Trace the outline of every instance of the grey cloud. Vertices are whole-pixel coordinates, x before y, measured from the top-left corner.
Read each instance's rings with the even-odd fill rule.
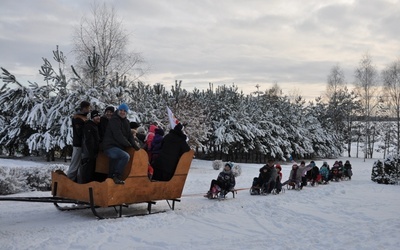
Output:
[[[399,52],[398,48],[400,15],[396,13],[400,1],[351,1],[347,3],[343,1],[229,1],[188,1],[182,0],[160,1],[150,0],[110,1],[106,3],[114,3],[117,14],[122,19],[127,32],[131,34],[130,50],[140,52],[152,68],[146,79],[148,83],[160,82],[171,85],[176,80],[183,80],[184,86],[208,88],[208,83],[223,84],[237,84],[244,89],[255,89],[255,84],[262,84],[263,88],[269,88],[275,81],[282,85],[286,91],[292,86],[312,87],[307,93],[316,93],[325,89],[326,79],[332,66],[339,63],[344,67],[347,81],[352,83],[353,73],[363,53],[370,51],[379,68],[395,60],[394,54]],[[26,67],[31,66],[37,70],[41,64],[41,57],[51,54],[57,43],[69,58],[74,59],[70,53],[72,36],[72,27],[79,23],[81,17],[89,12],[91,1],[54,1],[50,0],[22,1],[6,0],[1,2],[5,8],[0,9],[0,66],[22,64]]]

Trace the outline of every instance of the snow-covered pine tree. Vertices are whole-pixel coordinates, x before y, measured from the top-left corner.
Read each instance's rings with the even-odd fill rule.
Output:
[[[262,95],[258,94],[257,97],[250,98],[248,107],[250,107],[249,113],[253,122],[257,127],[259,132],[257,133],[255,146],[258,152],[262,153],[265,157],[264,161],[268,158],[272,157],[278,159],[283,159],[285,154],[292,152],[288,138],[288,134],[286,128],[282,127],[283,117],[281,111],[285,109],[285,105],[289,104],[285,97],[279,96],[267,89]]]
[[[228,87],[224,86],[218,87],[214,96],[210,101],[214,104],[209,110],[209,119],[211,122],[211,129],[213,132],[209,139],[210,146],[215,146],[214,150],[221,152],[220,158],[224,155],[227,160],[233,160],[234,154],[241,149],[243,141],[242,133],[248,133],[241,130],[246,127],[240,125],[247,121],[240,120],[241,117],[238,114],[238,109],[242,104],[243,94],[237,92],[237,87],[233,85]]]
[[[193,147],[198,149],[202,149],[202,153],[206,151],[206,144],[207,138],[210,133],[210,121],[207,120],[207,110],[211,103],[205,103],[205,94],[197,89],[194,89],[191,94],[183,106],[183,110],[187,110],[184,115],[183,119],[189,124],[185,129],[185,131],[189,136],[189,142]]]
[[[32,89],[23,86],[19,86],[16,88],[8,89],[8,91],[0,93],[0,106],[3,108],[0,110],[0,114],[4,119],[4,126],[0,128],[0,143],[7,151],[9,155],[15,155],[16,153],[26,155],[29,153],[26,141],[33,131],[30,126],[26,124],[26,120],[29,116],[32,108],[35,104],[34,95]]]
[[[70,94],[68,90],[68,81],[65,73],[65,64],[66,58],[58,47],[53,52],[53,58],[58,66],[58,70],[53,67],[49,60],[43,58],[44,63],[39,71],[47,85],[41,87],[37,84],[31,84],[31,86],[37,94],[38,102],[36,106],[31,109],[32,119],[28,119],[29,126],[36,128],[35,132],[30,135],[26,142],[28,144],[30,152],[46,152],[46,154],[55,150],[63,149],[67,145],[72,144],[72,132],[70,120],[71,110],[73,110],[79,95],[79,91]],[[73,79],[73,81],[79,79]]]
[[[315,156],[322,157],[335,157],[340,155],[343,151],[343,144],[339,139],[338,135],[331,133],[332,129],[327,128],[323,127],[320,121],[318,118],[320,114],[325,112],[324,105],[320,104],[317,98],[317,104],[310,102],[306,109],[306,113],[305,126],[309,134],[309,138],[311,139],[311,144],[315,153]]]
[[[207,134],[210,127],[209,122],[206,118],[206,109],[210,106],[209,103],[206,104],[201,97],[200,92],[196,89],[191,93],[182,88],[182,81],[175,81],[175,85],[171,88],[171,94],[169,97],[167,104],[169,106],[181,123],[186,123],[184,130],[188,136],[189,140],[189,145],[193,148],[203,148],[204,146],[203,142],[206,140]],[[168,117],[164,115],[164,120]],[[168,124],[169,124],[169,121],[164,121]]]
[[[384,162],[378,160],[378,161],[374,162],[374,163],[371,174],[371,180],[380,184],[399,184],[400,176],[400,163],[398,158],[396,157],[391,156],[387,158],[386,158]]]

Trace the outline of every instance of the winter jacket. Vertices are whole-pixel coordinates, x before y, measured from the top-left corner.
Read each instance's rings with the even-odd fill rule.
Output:
[[[83,133],[83,128],[87,120],[87,113],[83,113],[79,111],[72,117],[72,121],[73,137],[73,146],[76,147],[82,147]]]
[[[186,141],[186,135],[181,131],[182,126],[177,126],[173,129],[163,138],[159,155],[155,160],[152,165],[154,170],[153,179],[163,181],[169,181],[173,176],[175,172],[177,165],[182,154],[190,150],[190,148]]]
[[[236,183],[235,180],[235,178],[231,170],[227,171],[224,171],[220,172],[217,178],[217,182],[223,184],[220,186],[225,187],[226,187],[228,191],[234,188]]]
[[[276,179],[277,183],[278,181],[281,182],[282,180],[282,175],[283,177],[282,170],[281,166],[277,164],[275,167],[276,169],[276,171],[278,175]],[[278,174],[278,167],[280,171]]]
[[[345,175],[351,177],[352,175],[352,167],[350,163],[348,162],[347,161],[344,165],[344,171],[343,171]]]
[[[158,127],[155,131],[155,135],[152,141],[152,145],[150,150],[151,154],[151,161],[149,162],[153,163],[154,161],[159,155],[161,151],[162,141],[164,137],[164,133],[163,129],[159,128]]]
[[[339,162],[339,171],[343,171],[344,169],[344,167],[342,162]]]
[[[319,174],[319,168],[316,166],[315,166],[307,172],[307,179],[311,179],[315,180]]]
[[[321,166],[325,166],[328,170],[329,171],[330,171],[330,167],[327,162],[323,162],[323,165]]]
[[[339,177],[341,176],[341,172],[339,168],[339,164],[334,164],[332,168],[331,169],[331,175],[334,177]]]
[[[147,150],[149,151],[151,150],[152,142],[154,138],[155,134],[155,129],[156,131],[157,126],[153,125],[150,125],[148,133],[145,139],[146,147],[147,145]]]
[[[99,133],[100,141],[102,141],[104,137],[106,130],[109,120],[106,116],[102,116],[100,119],[99,129]]]
[[[276,180],[280,182],[282,181],[282,176],[283,178],[282,172],[279,172],[279,173]]]
[[[321,176],[326,179],[330,178],[329,177],[329,170],[326,165],[322,165],[324,166],[321,166],[320,171]]]
[[[301,182],[302,177],[306,172],[312,168],[311,164],[310,164],[306,166],[298,166],[297,169],[292,169],[290,173],[290,180],[296,181],[297,182]],[[293,176],[294,174],[295,172],[295,176]]]
[[[301,166],[301,165],[298,167],[301,173],[301,177],[305,177],[305,176],[307,172],[308,171],[312,169],[314,167],[310,164],[306,166]]]
[[[137,150],[140,150],[139,146],[135,143],[130,127],[129,120],[126,118],[121,118],[118,114],[118,110],[114,112],[114,113],[110,120],[109,120],[103,140],[103,146],[104,150],[111,149],[109,148],[116,147],[124,150],[129,147],[133,147]]]
[[[100,145],[100,140],[98,128],[98,125],[91,120],[88,120],[83,129],[82,157],[81,162],[80,170],[78,176],[78,183],[87,183],[95,180],[95,174],[96,158],[98,154]]]
[[[96,123],[91,120],[89,120],[85,125],[83,128],[83,134],[82,155],[82,159],[88,158],[95,159],[97,156],[99,149],[100,140],[98,126]]]
[[[352,169],[352,167],[350,163],[345,163],[344,166],[344,170],[347,171],[348,169]]]
[[[163,129],[159,128],[156,128],[154,137],[151,144],[151,149],[149,150],[153,153],[151,154],[159,154],[161,150],[161,147],[162,141],[164,137],[164,133]]]
[[[264,165],[259,171],[260,172],[259,177],[260,183],[264,184],[267,183],[273,182],[276,180],[277,176],[277,172],[275,167],[269,167],[268,165]],[[268,171],[263,171],[266,170]]]

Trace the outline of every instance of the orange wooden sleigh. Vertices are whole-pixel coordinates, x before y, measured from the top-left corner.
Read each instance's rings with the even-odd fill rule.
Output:
[[[123,215],[123,210],[133,204],[142,203],[147,203],[147,209],[146,214],[152,213],[151,208],[157,201],[166,200],[169,207],[173,210],[176,202],[180,200],[186,179],[194,154],[193,150],[184,153],[179,160],[175,173],[170,181],[151,181],[148,177],[148,156],[145,150],[141,149],[137,151],[131,149],[127,151],[131,157],[122,176],[125,181],[125,185],[116,185],[111,178],[107,178],[104,182],[98,182],[94,181],[86,184],[79,184],[70,180],[63,171],[59,170],[52,172],[52,197],[9,197],[0,200],[28,201],[39,202],[52,202],[60,211],[73,210],[86,208],[90,208],[95,216],[100,219],[137,215],[139,214]],[[108,173],[108,158],[103,154],[98,155],[96,167],[96,172],[104,173]],[[116,216],[101,216],[98,209],[107,207],[113,207],[116,213]],[[60,206],[59,203],[69,203],[69,206]]]

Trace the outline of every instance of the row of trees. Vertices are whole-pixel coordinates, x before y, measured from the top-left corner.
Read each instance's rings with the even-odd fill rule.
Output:
[[[181,83],[177,81],[171,91],[167,91],[163,85],[159,84],[152,86],[141,83],[129,83],[104,78],[110,83],[106,89],[101,85],[89,88],[79,82],[85,81],[81,78],[75,77],[68,79],[63,70],[62,53],[57,49],[54,53],[54,59],[60,67],[55,70],[46,58],[40,72],[48,84],[42,86],[32,83],[27,88],[19,83],[14,76],[4,69],[2,78],[3,82],[0,95],[0,104],[3,108],[0,112],[0,146],[11,155],[17,152],[25,154],[49,152],[66,148],[72,144],[71,117],[77,105],[83,100],[90,100],[94,108],[102,110],[109,104],[116,106],[122,102],[128,103],[133,112],[130,113],[130,119],[145,124],[156,121],[167,129],[168,122],[166,112],[166,106],[170,107],[179,119],[189,124],[186,130],[190,139],[190,145],[205,153],[219,153],[213,157],[224,157],[250,160],[255,158],[261,161],[265,157],[275,157],[282,160],[289,154],[301,157],[317,155],[326,156],[339,155],[342,150],[340,137],[323,126],[318,116],[327,113],[322,103],[307,106],[300,96],[292,103],[287,97],[280,95],[278,86],[257,96],[240,94],[236,86],[224,86],[214,89],[211,83],[207,91],[195,90],[191,93],[182,88]],[[78,86],[74,90],[67,88],[70,82]]]
[[[334,66],[328,78],[328,101],[324,102],[322,97],[307,103],[299,96],[292,98],[283,95],[277,83],[263,92],[258,91],[246,96],[233,85],[214,88],[212,83],[206,91],[196,90],[189,92],[182,88],[182,83],[177,81],[169,92],[162,84],[150,85],[139,82],[134,83],[119,79],[105,77],[101,80],[107,83],[88,87],[86,80],[75,75],[68,77],[65,72],[65,61],[62,52],[57,48],[53,53],[58,68],[54,68],[49,60],[45,59],[40,71],[47,85],[41,86],[33,82],[27,87],[19,83],[15,76],[3,68],[2,77],[3,83],[0,94],[0,137],[0,145],[4,153],[13,154],[17,152],[25,155],[33,153],[40,154],[68,149],[72,144],[71,117],[80,101],[89,100],[95,109],[102,110],[109,105],[117,106],[121,102],[127,102],[131,108],[130,119],[145,124],[156,121],[166,129],[168,125],[166,106],[170,107],[179,119],[189,124],[186,130],[190,139],[190,145],[199,152],[214,158],[239,161],[264,161],[266,157],[285,159],[289,154],[296,158],[313,157],[328,157],[340,155],[348,144],[355,141],[363,143],[368,156],[372,157],[370,144],[387,136],[392,129],[382,129],[378,126],[387,126],[391,123],[376,122],[376,113],[364,110],[363,102],[371,105],[372,101],[363,101],[357,93],[348,91],[339,66]],[[387,102],[377,102],[376,106],[389,113]],[[387,147],[393,146],[393,139],[391,135]],[[389,67],[382,75],[387,76]],[[68,87],[74,85],[73,89]]]

